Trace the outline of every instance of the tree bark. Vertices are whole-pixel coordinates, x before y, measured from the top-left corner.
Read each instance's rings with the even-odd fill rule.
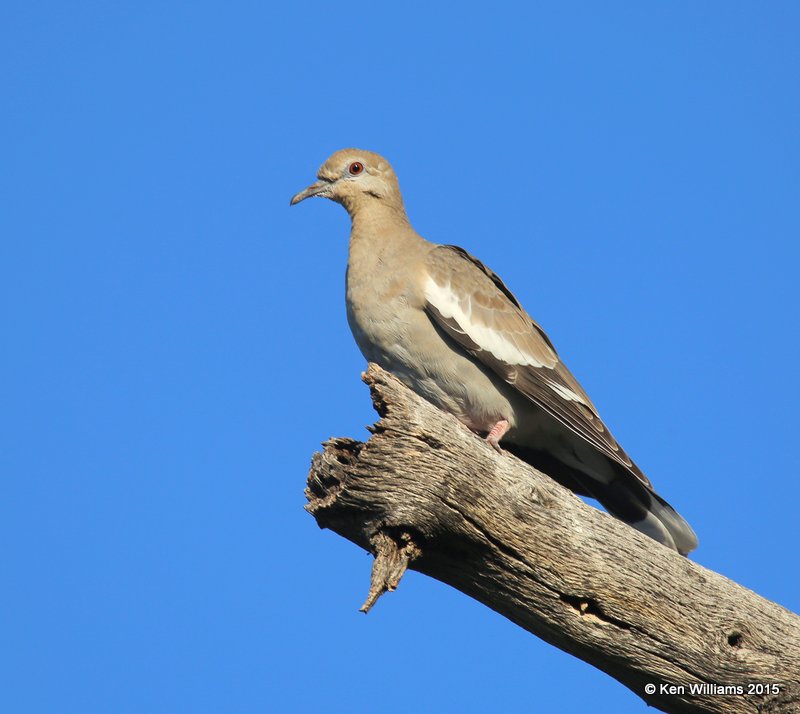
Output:
[[[601,669],[631,689],[648,704],[667,712],[800,712],[800,618],[784,608],[679,555],[589,505],[545,475],[508,454],[500,454],[450,416],[432,406],[374,364],[364,376],[381,419],[371,430],[373,435],[366,444],[347,438],[331,439],[313,458],[306,491],[308,509],[321,527],[328,528],[375,554],[371,588],[362,610],[367,611],[384,591],[393,590],[409,567],[459,589],[553,645]]]

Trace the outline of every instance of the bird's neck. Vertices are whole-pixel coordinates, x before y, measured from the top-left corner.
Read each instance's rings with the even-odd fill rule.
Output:
[[[398,203],[367,199],[356,202],[344,201],[343,204],[351,217],[353,233],[358,233],[390,230],[399,228],[408,229],[409,223],[402,201]]]
[[[357,264],[362,272],[367,273],[376,270],[392,268],[397,257],[407,253],[425,242],[412,228],[403,208],[384,204],[376,204],[364,207],[351,213],[352,225],[349,244],[350,262]]]

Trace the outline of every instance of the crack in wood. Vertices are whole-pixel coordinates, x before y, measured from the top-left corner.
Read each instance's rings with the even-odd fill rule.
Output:
[[[562,601],[566,603],[576,610],[583,617],[589,617],[603,623],[612,625],[625,630],[630,630],[635,628],[631,624],[611,616],[604,612],[597,600],[591,597],[569,595],[562,592],[559,597]]]

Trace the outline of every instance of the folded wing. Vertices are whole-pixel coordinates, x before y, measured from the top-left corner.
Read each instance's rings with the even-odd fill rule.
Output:
[[[618,444],[599,417],[594,406],[575,378],[560,360],[551,342],[540,326],[527,314],[518,301],[497,275],[464,250],[455,246],[437,246],[428,257],[425,290],[427,312],[449,337],[537,405],[638,479],[644,486],[651,487],[649,481]]]

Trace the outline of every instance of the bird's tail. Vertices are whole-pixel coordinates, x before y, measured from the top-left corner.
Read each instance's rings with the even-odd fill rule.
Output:
[[[661,523],[669,533],[672,538],[676,550],[681,554],[686,555],[698,546],[698,539],[693,529],[679,513],[668,503],[656,493],[651,492],[652,501],[649,510]]]
[[[631,472],[610,460],[611,470],[606,480],[600,480],[565,464],[548,453],[512,443],[503,446],[512,453],[578,494],[596,499],[614,516],[661,543],[685,555],[697,547],[698,539],[690,525],[676,512],[674,508]]]
[[[668,502],[638,480],[631,474],[626,473],[620,475],[609,483],[601,484],[595,481],[587,484],[595,497],[614,515],[638,530],[684,555],[695,549],[698,544],[697,536],[691,527]]]

